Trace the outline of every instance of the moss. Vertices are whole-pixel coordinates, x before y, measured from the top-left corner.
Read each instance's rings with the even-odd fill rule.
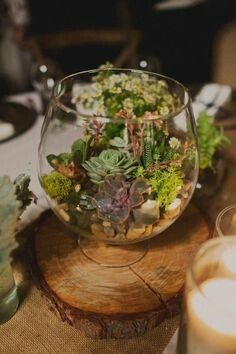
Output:
[[[179,190],[183,184],[183,175],[181,171],[176,169],[172,167],[169,167],[169,168],[165,170],[161,170],[159,169],[153,172],[152,176],[150,177],[149,182],[152,188],[152,189],[156,194],[156,198],[159,202],[160,207],[167,208],[177,196],[179,192]]]
[[[59,202],[65,202],[69,196],[74,190],[74,187],[72,181],[68,178],[56,171],[52,171],[51,173],[42,176],[41,181],[42,185],[46,192],[51,198],[55,199]]]

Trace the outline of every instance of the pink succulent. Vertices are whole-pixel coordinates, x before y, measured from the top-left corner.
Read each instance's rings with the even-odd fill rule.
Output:
[[[125,181],[124,177],[121,175],[107,176],[104,181],[104,190],[96,194],[95,197],[97,204],[98,212],[98,216],[102,219],[107,220],[111,222],[119,224],[125,222],[128,218],[132,209],[139,206],[144,202],[144,198],[143,194],[148,193],[149,186],[146,180],[141,178],[136,179],[132,184]]]

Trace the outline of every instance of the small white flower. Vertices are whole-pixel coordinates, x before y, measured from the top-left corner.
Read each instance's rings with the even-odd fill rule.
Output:
[[[178,149],[180,146],[180,142],[177,138],[173,137],[172,136],[169,140],[169,144],[172,149]]]
[[[161,107],[160,109],[160,113],[161,115],[165,115],[169,114],[169,109],[166,105],[165,107]]]
[[[126,111],[130,112],[134,112],[133,111],[134,106],[132,100],[130,98],[126,98],[123,102],[123,107]]]

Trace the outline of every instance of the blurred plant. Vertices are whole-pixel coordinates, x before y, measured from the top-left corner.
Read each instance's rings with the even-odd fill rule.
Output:
[[[92,182],[98,185],[102,185],[103,182],[106,176],[118,174],[123,174],[126,179],[128,180],[132,178],[137,168],[137,161],[132,158],[128,152],[124,152],[113,149],[108,149],[103,151],[97,156],[91,158],[84,163],[82,165],[87,172]]]
[[[228,138],[224,134],[223,128],[220,129],[214,126],[214,117],[209,115],[205,112],[201,112],[197,120],[197,131],[199,142],[200,166],[201,170],[209,167],[212,168],[213,157],[217,150],[217,149],[226,147],[230,142]]]
[[[25,209],[31,202],[33,199],[36,203],[36,198],[32,192],[28,188],[30,180],[28,176],[22,174],[17,177],[13,184],[8,176],[0,176],[0,243],[0,262],[5,262],[9,261],[10,253],[16,246],[15,238],[14,237],[17,230],[20,216]]]
[[[120,175],[114,176],[107,176],[104,181],[103,191],[95,195],[95,199],[97,203],[98,213],[99,218],[113,222],[119,224],[125,222],[128,218],[132,209],[137,207],[141,205],[145,200],[143,195],[149,191],[149,186],[146,180],[138,178],[133,184],[126,182],[124,177]]]

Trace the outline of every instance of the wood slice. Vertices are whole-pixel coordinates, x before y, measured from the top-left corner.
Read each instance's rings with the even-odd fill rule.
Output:
[[[210,227],[201,213],[196,207],[190,205],[182,216],[166,231],[150,240],[148,252],[141,260],[134,264],[125,267],[115,268],[104,267],[90,260],[79,248],[77,237],[69,232],[52,213],[45,214],[40,223],[35,235],[34,249],[35,261],[33,270],[38,279],[40,287],[50,300],[54,308],[60,315],[61,319],[83,330],[88,337],[95,338],[127,338],[145,333],[150,328],[157,326],[165,319],[177,314],[180,309],[181,295],[184,283],[186,269],[193,254],[202,242],[210,237]]]

